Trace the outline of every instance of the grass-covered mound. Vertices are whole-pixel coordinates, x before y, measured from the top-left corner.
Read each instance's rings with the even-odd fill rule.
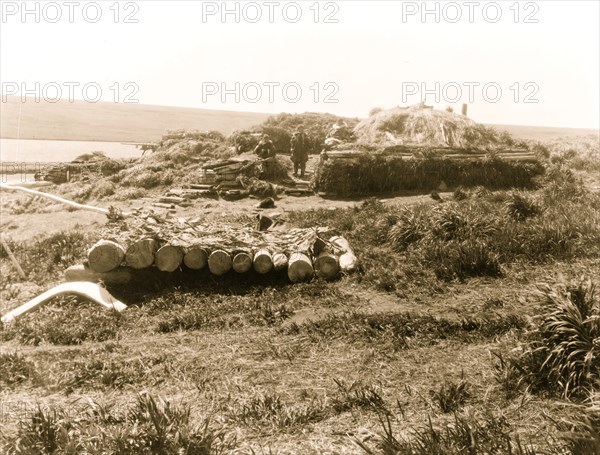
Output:
[[[233,132],[229,139],[230,143],[240,146],[240,153],[251,151],[259,141],[261,134],[265,133],[269,135],[278,153],[290,154],[290,142],[292,134],[296,131],[298,126],[302,125],[309,140],[309,154],[319,154],[323,148],[324,141],[333,124],[340,120],[345,121],[350,130],[358,124],[359,120],[355,118],[346,118],[327,113],[308,113],[294,114],[282,113],[278,115],[269,117],[265,122],[248,130]]]
[[[128,187],[134,187],[148,189],[186,181],[192,181],[198,178],[201,166],[211,160],[227,159],[235,154],[227,143],[225,136],[218,132],[177,131],[167,133],[160,141],[157,149],[153,153],[147,154],[141,158],[132,166],[122,171],[111,179],[115,183]]]
[[[519,188],[528,188],[534,186],[534,177],[543,173],[544,169],[540,162],[512,161],[491,156],[478,160],[458,160],[432,157],[407,159],[400,156],[373,154],[362,154],[356,158],[348,159],[328,159],[320,161],[318,171],[315,175],[314,186],[317,191],[340,196],[351,196],[368,195],[398,191],[427,191],[437,189],[443,181],[448,187],[467,186],[484,186],[488,188],[497,189],[514,187]]]
[[[364,152],[356,154],[339,154],[331,153],[328,159],[322,159],[315,174],[314,186],[316,190],[340,196],[366,196],[374,194],[405,190],[430,190],[438,188],[443,183],[450,187],[479,185],[495,189],[515,187],[526,188],[533,186],[533,178],[543,173],[543,168],[526,142],[514,139],[511,135],[477,123],[465,116],[446,111],[440,111],[418,105],[384,110],[373,110],[368,118],[358,123],[354,129],[355,143],[345,145],[340,148]]]
[[[493,128],[479,124],[465,116],[451,112],[431,109],[417,105],[408,107],[398,107],[386,110],[375,111],[355,127],[354,132],[357,139],[357,143],[383,149],[399,145],[425,145],[429,146],[492,150],[527,146],[523,141],[516,140],[506,132],[500,132]]]

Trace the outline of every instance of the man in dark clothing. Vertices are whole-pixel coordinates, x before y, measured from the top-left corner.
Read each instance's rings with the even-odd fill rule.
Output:
[[[300,125],[297,130],[292,136],[291,143],[291,159],[294,165],[294,176],[298,176],[298,169],[300,169],[300,176],[304,178],[306,163],[308,160],[308,141],[302,125]]]
[[[267,134],[264,134],[262,138],[256,147],[255,146],[254,152],[262,159],[272,158],[276,156],[275,148],[272,142]]]

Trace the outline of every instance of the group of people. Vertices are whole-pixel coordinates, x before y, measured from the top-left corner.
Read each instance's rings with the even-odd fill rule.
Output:
[[[309,154],[310,144],[303,125],[299,125],[296,130],[292,135],[291,140],[291,160],[294,166],[294,176],[304,177]],[[275,148],[273,142],[267,134],[263,134],[261,139],[255,148],[254,151],[260,158],[266,160],[270,158],[274,158],[276,154]],[[339,119],[332,127],[325,142],[326,148],[329,144],[328,141],[335,140],[336,143],[341,141],[340,134],[347,130],[347,124],[343,121]]]

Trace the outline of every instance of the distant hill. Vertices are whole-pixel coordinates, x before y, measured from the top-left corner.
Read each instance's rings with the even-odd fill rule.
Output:
[[[19,97],[8,96],[6,102],[0,103],[0,138],[13,139],[19,138],[24,139],[66,140],[117,142],[149,142],[158,140],[167,129],[180,129],[215,130],[227,135],[238,129],[245,129],[263,122],[271,114],[159,106],[135,104],[121,104],[106,102],[91,103],[83,101],[70,102],[66,99],[53,104],[45,102],[36,103],[32,98],[22,103]]]
[[[500,130],[505,130],[513,136],[519,138],[546,142],[550,142],[567,137],[571,138],[591,135],[598,136],[600,132],[598,129],[571,128],[553,127],[530,126],[514,125],[499,125],[490,124],[486,126],[491,126]]]
[[[167,129],[182,129],[215,130],[227,135],[236,130],[246,129],[264,121],[272,114],[133,104],[118,104],[107,102],[89,103],[84,101],[48,103],[44,102],[37,103],[31,98],[22,104],[20,97],[8,96],[7,101],[0,103],[0,138],[13,139],[19,138],[24,139],[90,141],[115,142],[150,142],[158,140]],[[599,130],[509,125],[488,125],[500,129],[504,129],[517,138],[550,141],[566,137],[597,135]]]

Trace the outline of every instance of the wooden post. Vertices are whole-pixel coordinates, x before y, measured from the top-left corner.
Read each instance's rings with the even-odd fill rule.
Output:
[[[7,242],[5,241],[4,234],[0,234],[0,240],[10,259],[22,279],[26,279],[26,275],[11,250]]]

